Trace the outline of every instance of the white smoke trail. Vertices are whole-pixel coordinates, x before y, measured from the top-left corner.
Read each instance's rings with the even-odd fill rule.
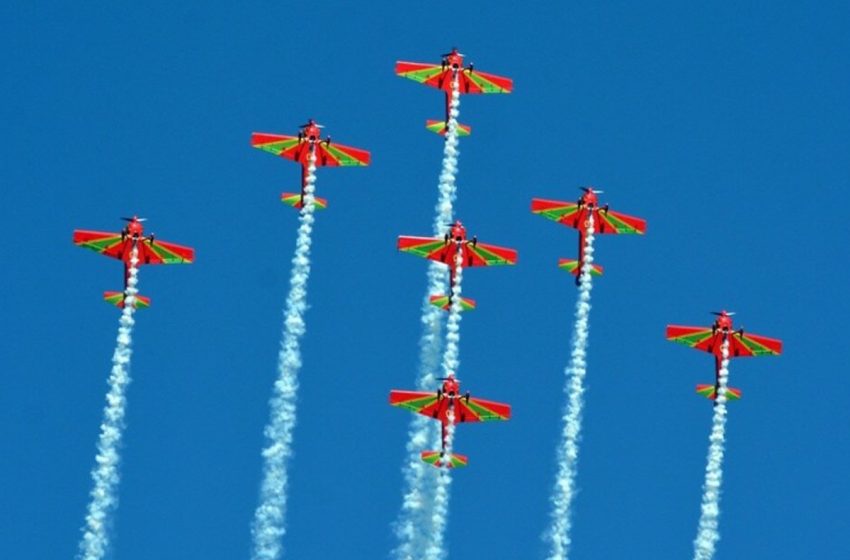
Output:
[[[712,428],[708,453],[700,516],[697,536],[694,542],[694,560],[711,560],[714,555],[716,544],[719,539],[719,513],[720,491],[722,479],[722,463],[724,455],[727,394],[729,357],[729,343],[728,338],[724,338],[721,347],[721,366],[719,372],[718,390],[715,399]]]
[[[96,465],[91,474],[94,484],[90,496],[82,539],[79,546],[79,558],[86,560],[99,560],[105,556],[109,547],[109,530],[111,523],[110,515],[117,506],[118,498],[116,492],[119,481],[120,446],[123,432],[126,407],[126,390],[131,380],[129,368],[132,351],[132,338],[138,277],[138,248],[134,245],[131,250],[129,271],[124,305],[120,319],[116,346],[112,359],[112,366],[109,382],[110,388],[106,398],[107,404],[104,410],[96,457]]]
[[[451,480],[451,470],[447,467],[439,469],[438,478],[434,494],[433,509],[431,516],[431,537],[424,557],[428,560],[440,560],[446,556],[444,545],[445,530],[447,525]],[[458,252],[454,258],[455,276],[454,289],[452,293],[450,311],[447,326],[446,347],[443,357],[443,370],[444,376],[457,373],[459,362],[460,326],[462,306],[461,294],[463,269],[462,262],[462,253]],[[442,458],[443,464],[447,465],[451,463],[454,429],[454,412],[450,407],[448,416],[449,422],[446,429],[445,451]]]
[[[275,383],[273,396],[270,402],[271,416],[264,432],[268,442],[262,453],[264,460],[264,473],[260,493],[260,503],[255,512],[252,529],[253,541],[252,560],[275,560],[280,558],[283,549],[281,540],[286,531],[285,520],[287,502],[288,462],[292,454],[293,433],[296,421],[296,395],[298,387],[297,375],[301,365],[300,340],[306,329],[304,315],[306,310],[307,286],[310,270],[310,259],[311,237],[314,220],[315,162],[315,152],[310,153],[304,195],[304,202],[300,212],[298,233],[290,280],[290,289],[286,302],[283,335],[278,358],[278,378]]]
[[[436,481],[435,470],[421,461],[420,453],[428,444],[429,436],[434,430],[433,422],[420,415],[415,415],[411,422],[406,450],[407,460],[403,467],[404,485],[402,508],[394,525],[399,544],[394,553],[398,560],[419,559],[430,542],[430,514]],[[442,345],[441,334],[443,311],[429,303],[430,296],[446,293],[447,275],[445,267],[433,261],[428,267],[428,288],[422,310],[423,335],[420,339],[420,368],[416,383],[417,389],[422,391],[433,390],[436,383],[435,371],[438,367]],[[460,100],[458,80],[452,82],[452,91],[441,171],[439,178],[439,197],[435,209],[433,232],[438,237],[444,235],[453,220],[453,205],[456,198],[456,177],[458,169],[458,123]]]
[[[578,443],[581,427],[584,388],[583,384],[587,369],[586,356],[588,341],[590,304],[592,284],[591,269],[592,271],[594,234],[593,214],[589,213],[586,225],[584,253],[581,267],[579,291],[575,315],[575,331],[572,343],[571,361],[566,371],[569,380],[566,389],[568,402],[563,421],[562,440],[558,450],[558,471],[554,491],[552,497],[551,525],[547,537],[552,542],[548,560],[566,560],[571,542],[570,534],[571,526],[571,503],[575,494],[575,482],[578,458]]]

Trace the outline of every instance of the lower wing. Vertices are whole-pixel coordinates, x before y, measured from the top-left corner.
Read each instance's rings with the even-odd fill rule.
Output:
[[[740,334],[736,332],[731,334],[730,355],[733,357],[777,355],[781,354],[782,348],[782,340],[756,335],[746,333]]]

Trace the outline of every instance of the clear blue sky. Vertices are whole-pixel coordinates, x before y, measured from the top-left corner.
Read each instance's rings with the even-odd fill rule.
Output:
[[[441,152],[441,140],[424,130],[424,120],[442,116],[441,94],[393,75],[394,60],[431,61],[456,44],[479,69],[515,78],[514,95],[463,97],[461,120],[475,129],[461,144],[458,215],[482,241],[518,248],[519,266],[465,274],[464,294],[477,299],[480,308],[463,317],[460,378],[473,394],[514,405],[511,422],[460,428],[455,447],[471,461],[454,480],[448,536],[451,557],[542,558],[547,520],[575,295],[572,279],[555,268],[556,258],[576,255],[576,233],[529,214],[532,196],[575,199],[578,185],[598,184],[612,208],[648,219],[647,236],[599,239],[596,256],[607,272],[594,286],[586,411],[574,531],[574,558],[682,559],[692,554],[712,407],[693,393],[694,384],[712,379],[712,358],[664,341],[665,323],[709,324],[708,310],[725,307],[750,331],[784,339],[783,357],[733,361],[730,381],[745,397],[731,406],[718,558],[850,558],[849,412],[845,395],[848,262],[849,10],[846,3],[741,2],[695,7],[677,2],[547,3],[525,8],[516,3],[408,5],[382,2],[257,3],[251,9],[207,2],[85,6],[56,2],[16,2],[1,7],[3,157],[0,161],[0,246],[4,257],[0,408],[0,557],[35,560],[73,557],[80,535],[118,316],[99,296],[121,285],[120,264],[71,245],[73,228],[117,230],[120,216],[137,212],[160,238],[196,247],[198,262],[188,267],[142,268],[139,285],[154,306],[138,314],[119,507],[114,526],[115,559],[247,559],[261,470],[262,427],[266,424],[297,215],[278,201],[279,192],[297,188],[298,167],[249,147],[251,131],[290,133],[312,115],[340,142],[372,150],[369,169],[320,169],[317,190],[331,205],[317,217],[289,513],[288,558],[384,558],[395,543],[390,527],[400,507],[401,467],[409,414],[386,405],[389,389],[414,387],[426,262],[395,252],[396,235],[430,233]]]

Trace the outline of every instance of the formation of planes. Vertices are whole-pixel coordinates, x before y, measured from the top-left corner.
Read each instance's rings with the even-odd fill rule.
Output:
[[[436,390],[431,392],[392,390],[389,396],[390,404],[438,420],[442,430],[442,449],[421,451],[422,460],[437,467],[452,468],[468,465],[468,457],[448,451],[447,434],[451,424],[508,420],[511,414],[511,405],[476,398],[460,391],[460,382],[451,372]],[[301,167],[301,188],[299,193],[282,193],[281,201],[297,209],[304,208],[309,164],[317,166],[367,166],[370,162],[370,151],[331,142],[330,136],[322,136],[323,125],[309,119],[294,136],[254,132],[251,138],[251,146],[298,163]],[[449,293],[431,296],[430,304],[449,311],[456,291],[456,267],[514,265],[517,261],[517,250],[479,242],[475,236],[469,239],[462,223],[457,220],[442,237],[399,236],[397,243],[398,250],[438,262],[446,266],[449,273]],[[119,307],[124,307],[127,294],[131,255],[136,250],[138,265],[192,263],[195,249],[156,239],[153,234],[144,235],[143,218],[133,216],[119,233],[74,230],[73,243],[124,262],[124,291],[105,291],[103,299]],[[608,204],[600,205],[598,196],[602,191],[582,186],[582,194],[575,203],[535,198],[531,202],[531,212],[578,230],[578,259],[560,259],[559,267],[574,275],[579,285],[589,220],[593,221],[593,234],[645,234],[646,220],[611,210]],[[472,64],[464,65],[464,56],[456,48],[443,55],[439,64],[397,61],[395,70],[398,75],[441,90],[445,93],[445,120],[427,120],[427,129],[443,135],[447,132],[453,91],[464,94],[511,93],[513,85],[512,79],[475,70]],[[729,357],[780,355],[782,341],[733,329],[732,312],[720,311],[713,325],[706,327],[668,325],[666,333],[668,339],[715,355],[715,383],[697,385],[697,393],[715,400],[720,387],[721,349],[724,341],[728,342]],[[473,310],[477,303],[470,298],[459,297],[460,310]],[[137,308],[150,306],[150,298],[136,294],[133,305]],[[727,386],[726,398],[739,399],[742,391]],[[327,199],[314,197],[315,209],[327,208]],[[469,135],[472,127],[458,124],[458,135]],[[593,263],[590,274],[601,275],[604,268]]]

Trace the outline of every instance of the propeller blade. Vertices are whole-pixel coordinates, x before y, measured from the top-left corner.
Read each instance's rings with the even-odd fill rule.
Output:
[[[143,222],[147,221],[147,218],[143,218],[133,217],[132,218],[128,217],[121,217],[119,218],[125,221],[130,222],[134,221]]]

